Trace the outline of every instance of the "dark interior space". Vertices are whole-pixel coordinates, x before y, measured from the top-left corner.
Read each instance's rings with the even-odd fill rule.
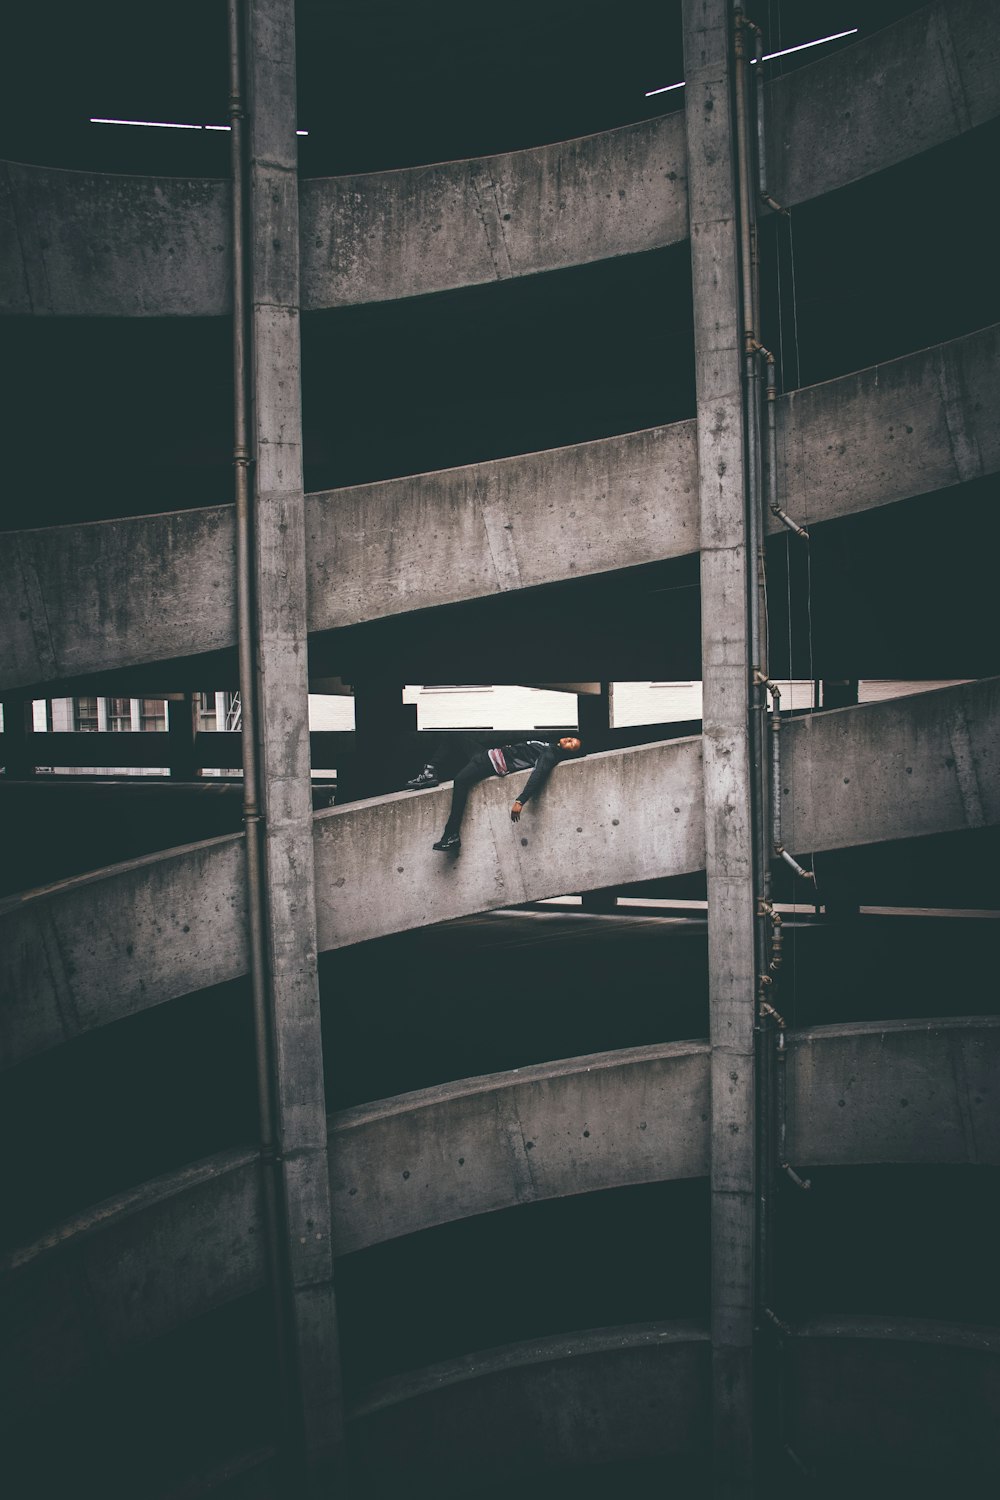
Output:
[[[646,0],[551,0],[543,7],[521,0],[508,7],[502,23],[459,0],[439,0],[427,7],[403,7],[391,0],[301,0],[296,9],[299,98],[300,170],[303,176],[345,175],[509,151],[602,131],[683,107],[683,89],[646,98],[646,91],[682,80],[679,7]],[[84,7],[74,0],[55,0],[43,7],[18,6],[9,15],[0,97],[0,157],[79,170],[225,178],[229,170],[228,136],[220,132],[90,125],[92,116],[198,124],[227,123],[227,45],[225,0],[179,0],[151,15],[128,0],[104,0]],[[784,6],[771,0],[760,18],[769,52],[860,25],[864,37],[919,7],[917,0],[869,0],[860,8],[843,0],[800,0]],[[800,52],[763,64],[771,75],[800,67],[860,39],[851,36],[820,49]]]
[[[2,1248],[25,1244],[62,1221],[110,1196],[229,1147],[253,1147],[259,1141],[254,1043],[248,982],[234,981],[142,1012],[123,1021],[84,1034],[5,1073],[0,1098],[0,1131],[19,1148],[4,1153],[0,1165],[0,1195],[4,1204]]]
[[[708,1008],[705,925],[698,913],[669,920],[624,911],[610,919],[548,909],[544,912],[495,914],[400,935],[321,956],[321,991],[328,1108],[332,1111],[459,1079],[610,1050],[708,1036]],[[803,1027],[861,1021],[995,1013],[993,978],[998,923],[990,918],[866,914],[855,919],[813,918],[807,906],[800,917],[787,916],[780,1007],[790,1025]]]
[[[998,1176],[997,1167],[950,1164],[946,1166],[878,1166],[808,1170],[812,1188],[803,1192],[784,1179],[777,1192],[775,1234],[775,1295],[781,1315],[790,1321],[829,1314],[905,1316],[988,1325],[1000,1322],[994,1224]],[[807,1171],[809,1163],[795,1163],[797,1170]]]
[[[5,357],[0,375],[0,404],[7,473],[0,523],[4,530],[74,523],[232,503],[232,357],[229,319],[113,319],[5,318]]]
[[[234,1458],[265,1449],[275,1440],[277,1403],[269,1310],[263,1294],[239,1300],[123,1354],[113,1355],[86,1377],[57,1383],[52,1395],[33,1398],[34,1373],[28,1365],[20,1391],[7,1393],[2,1424],[5,1444],[4,1471],[9,1493],[23,1500],[46,1500],[59,1493],[101,1494],[102,1500],[136,1500],[137,1496],[156,1498],[192,1493],[184,1483],[193,1472],[219,1470],[215,1480],[222,1481]],[[53,1368],[43,1373],[42,1383],[51,1389]]]
[[[609,922],[576,916],[502,914],[392,936],[321,957],[321,990],[328,1109],[333,1110],[454,1080],[613,1049],[704,1036],[707,1032],[707,987],[704,926],[700,922],[676,928],[640,919]]]
[[[973,331],[1000,320],[1000,292],[994,272],[992,199],[976,185],[992,178],[1000,142],[1000,121],[993,121],[882,172],[794,208],[790,217],[772,215],[761,220],[763,340],[778,354],[780,390],[825,381]],[[961,206],[958,234],[954,215],[927,187],[947,183],[947,204]]]
[[[302,324],[304,488],[317,491],[577,444],[695,416],[690,247],[682,246],[400,302],[304,314]],[[319,955],[322,1044],[329,1112],[444,1083],[610,1050],[706,1037],[709,1027],[706,913],[594,913],[534,908],[481,915]],[[511,0],[501,14],[457,0],[297,0],[300,166],[303,178],[384,170],[540,146],[683,109],[684,90],[646,98],[643,91],[682,80],[680,5],[656,0]],[[347,1401],[394,1377],[477,1350],[595,1327],[710,1318],[710,1184],[702,1179],[611,1189],[445,1223],[338,1259],[334,1276]],[[33,1343],[31,1299],[46,1282],[31,1269],[6,1337],[24,1351],[23,1374],[0,1399],[4,1475],[16,1500],[94,1492],[110,1500],[194,1500],[217,1486],[234,1500],[286,1500],[267,1466],[280,1404],[269,1298],[249,1296],[123,1353],[114,1329],[94,1334],[95,1364],[80,1374],[74,1350]],[[7,480],[0,530],[68,524],[233,502],[231,320],[7,319],[0,406]],[[24,1245],[116,1194],[224,1150],[260,1144],[249,981],[188,995],[74,1039],[6,1072],[0,1094],[2,1249]],[[832,379],[1000,321],[993,207],[1000,120],[761,225],[764,340],[778,352],[782,391]],[[994,476],[813,527],[808,548],[783,533],[767,542],[769,673],[775,678],[978,678],[1000,673],[995,601],[1000,481]],[[1000,828],[816,854],[817,893],[777,866],[773,897],[792,902],[776,1004],[792,1027],[995,1014]],[[227,178],[227,133],[91,125],[88,115],[221,125],[227,116],[225,0],[181,0],[151,9],[129,0],[52,0],[8,16],[0,72],[0,158],[82,170]],[[994,1223],[999,1167],[982,1165],[819,1167],[795,1161],[810,1190],[777,1176],[772,1229],[774,1311],[789,1324],[843,1315],[1000,1325]],[[697,681],[701,676],[699,557],[693,556],[354,626],[309,641],[310,672],[364,687],[426,678]],[[242,829],[242,785],[19,784],[0,778],[0,899],[123,859]],[[880,1441],[797,1457],[794,1334],[775,1323],[765,1425],[785,1418],[769,1491],[778,1500],[986,1494],[972,1422],[988,1405],[963,1364],[933,1421],[943,1457],[919,1468],[890,1414],[911,1395],[903,1350]],[[487,1475],[451,1500],[594,1500],[642,1493],[701,1500],[708,1470],[639,1460],[561,1475]],[[861,24],[862,35],[763,65],[771,77],[842,49],[919,7],[918,0],[769,0],[756,15],[771,49]],[[234,652],[90,681],[90,692],[236,686]],[[703,898],[702,874],[629,887],[632,897]],[[952,909],[953,915],[859,913],[860,904]],[[392,1494],[443,1497],[414,1469]],[[830,1339],[828,1379],[845,1379],[850,1360]],[[65,1296],[87,1305],[82,1259]]]
[[[1000,633],[996,628],[992,561],[1000,544],[1000,478],[994,476],[811,527],[808,545],[787,533],[768,540],[769,669],[774,676],[929,680],[988,677],[1000,671]]]
[[[305,488],[310,492],[584,442],[692,417],[695,409],[689,246],[685,243],[659,251],[402,301],[304,315],[302,337]]]
[[[349,1400],[380,1379],[458,1355],[548,1334],[681,1317],[695,1321],[707,1314],[709,1257],[707,1182],[693,1180],[632,1187],[531,1204],[442,1225],[341,1258],[337,1269],[343,1370]]]

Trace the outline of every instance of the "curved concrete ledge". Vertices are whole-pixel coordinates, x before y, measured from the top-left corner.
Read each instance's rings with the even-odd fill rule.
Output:
[[[656,1323],[634,1327],[588,1330],[495,1349],[386,1382],[348,1411],[352,1449],[363,1458],[366,1474],[388,1479],[405,1471],[447,1483],[466,1473],[528,1472],[661,1455],[707,1455],[709,1438],[710,1350],[707,1331],[695,1325]]]
[[[301,185],[302,305],[307,310],[391,300],[572,266],[663,247],[687,238],[686,154],[683,112],[594,135],[498,156],[343,178],[305,180]],[[226,182],[117,176],[4,164],[0,190],[0,312],[82,316],[205,316],[225,314],[231,302]],[[992,119],[1000,109],[1000,24],[990,0],[942,0],[865,40],[767,85],[770,191],[786,205],[795,205],[880,171]]]
[[[1000,1452],[996,1415],[1000,1398],[1000,1330],[919,1320],[870,1318],[826,1318],[799,1325],[786,1342],[785,1407],[786,1437],[797,1456],[821,1472],[828,1466],[842,1474],[847,1464],[863,1470],[873,1464],[940,1471],[945,1490],[970,1474],[995,1474]]]
[[[836,519],[1000,472],[1000,434],[994,415],[1000,403],[1000,324],[829,382],[791,392],[777,401],[779,502],[797,520],[814,523]],[[770,531],[782,531],[781,523],[771,519]]]
[[[0,1259],[0,1317],[6,1330],[3,1359],[12,1377],[4,1387],[29,1402],[39,1391],[73,1379],[131,1344],[146,1341],[263,1285],[264,1275],[257,1158],[254,1152],[231,1151],[151,1182],[97,1206],[33,1244]]]
[[[245,871],[242,835],[230,835],[135,860],[0,903],[0,1066],[9,1066],[81,1033],[124,1018],[181,995],[233,979],[247,970]]]
[[[789,849],[799,854],[995,825],[1000,818],[1000,677],[901,698],[789,720],[782,728],[782,839]]]
[[[648,879],[700,869],[704,863],[701,740],[695,737],[596,755],[557,766],[546,789],[515,827],[509,820],[509,806],[528,779],[528,771],[479,784],[471,793],[462,830],[463,848],[459,857],[444,857],[431,848],[444,826],[451,798],[451,785],[420,794],[398,794],[314,814],[318,935],[321,952],[470,914],[564,893],[570,870],[574,890],[584,891],[626,881]]]
[[[689,554],[697,550],[695,423],[688,421],[560,449],[306,496],[309,629],[318,632],[394,615]],[[233,507],[221,507],[7,534],[0,556],[0,631],[8,644],[0,688],[11,690],[231,647],[235,641]],[[1000,325],[779,399],[780,503],[798,519],[814,522],[835,519],[1000,471],[1000,435],[991,417],[1000,402]]]
[[[0,620],[7,642],[2,686],[8,688],[62,680],[115,666],[138,665],[234,646],[236,639],[234,507],[226,506],[8,533],[0,550]]]
[[[107,175],[0,162],[0,313],[87,317],[118,316],[213,316],[227,313],[231,304],[231,239],[227,182]]]
[[[906,1021],[830,1026],[788,1033],[786,1121],[788,1157],[802,1166],[850,1166],[879,1163],[967,1163],[1000,1166],[1000,1017],[971,1017],[954,1020]]]
[[[693,420],[578,445],[380,483],[312,494],[308,497],[307,552],[310,630],[322,631],[375,618],[627,567],[693,552],[698,546],[696,425]]]
[[[455,1083],[348,1110],[331,1118],[330,1163],[334,1248],[339,1255],[437,1224],[523,1203],[626,1185],[708,1175],[708,1043],[690,1041],[595,1055]]]
[[[477,785],[468,801],[461,856],[444,858],[430,847],[444,825],[452,789],[396,794],[314,814],[318,940],[323,951],[467,915],[565,893],[567,874],[577,892],[698,871],[704,866],[701,740],[697,737],[608,752],[558,766],[543,794],[516,827],[509,822],[509,805],[529,773]],[[96,1026],[241,975],[247,965],[242,835],[232,835],[152,856],[0,903],[0,1057],[8,1065]],[[783,836],[788,848],[799,854],[995,825],[1000,819],[1000,677],[913,696],[790,720],[783,725]]]
[[[868,38],[768,84],[767,97],[769,191],[784,205],[792,206],[870,176],[993,119],[1000,111],[1000,16],[991,0],[940,0]]]
[[[514,153],[352,177],[305,180],[301,187],[302,305],[307,310],[391,300],[573,266],[670,245],[687,238],[686,145],[683,114],[677,113],[602,133]]]

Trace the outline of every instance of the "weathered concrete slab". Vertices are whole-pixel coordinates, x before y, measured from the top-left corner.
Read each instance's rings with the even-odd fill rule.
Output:
[[[334,1248],[339,1255],[437,1224],[522,1203],[632,1184],[708,1175],[708,1044],[687,1042],[607,1053],[467,1080],[344,1111],[331,1119],[331,1190]]]
[[[964,1163],[1000,1166],[1000,1017],[970,1017],[957,1019],[858,1023],[788,1032],[786,1128],[788,1158],[803,1167],[848,1166],[876,1163]]]
[[[782,839],[797,854],[997,824],[1000,812],[1000,679],[993,678],[923,694],[790,720],[782,729]]]
[[[414,1473],[449,1493],[466,1476],[487,1472],[516,1481],[516,1477],[655,1455],[707,1454],[709,1424],[709,1352],[705,1330],[693,1324],[655,1323],[648,1325],[586,1330],[491,1350],[387,1381],[354,1406],[350,1414],[352,1443],[367,1476],[390,1491],[412,1483]]]
[[[307,550],[310,575],[309,617],[311,630],[322,630],[388,615],[631,566],[697,550],[695,423],[689,421],[565,448],[308,496]]]
[[[770,82],[767,95],[769,191],[785,206],[795,205],[890,167],[994,118],[1000,111],[1000,14],[992,0],[940,0],[857,44]]]
[[[823,522],[955,485],[1000,471],[1000,426],[994,417],[1000,404],[1000,324],[969,335],[835,380],[789,393],[777,402],[779,502],[797,521]],[[770,531],[781,531],[781,523],[771,518]]]
[[[687,237],[685,115],[677,113],[596,135],[497,156],[366,175],[302,182],[302,305],[309,310],[388,300],[582,264],[674,244]],[[225,314],[231,302],[226,182],[116,176],[5,163],[0,171],[0,312],[76,316],[205,316]],[[792,206],[889,167],[995,117],[1000,107],[1000,20],[990,0],[942,0],[867,39],[767,85],[770,189],[782,202]]]
[[[334,307],[406,297],[582,264],[677,243],[687,236],[683,115],[675,114],[599,134],[514,153],[360,176],[306,181],[302,190],[303,308]]]
[[[442,856],[431,848],[444,827],[451,796],[451,785],[419,794],[397,794],[315,814],[318,927],[321,951],[449,919],[462,914],[493,909],[562,893],[701,868],[704,861],[700,738],[692,738],[592,756],[557,766],[541,797],[528,804],[519,825],[509,821],[509,806],[528,779],[527,771],[474,787],[466,813],[459,857]]]
[[[117,665],[138,665],[232,646],[236,638],[233,506],[224,506],[141,517],[10,533],[0,547],[0,631],[5,639],[3,687],[27,686],[64,679]]]
[[[228,183],[215,181],[109,175],[0,162],[0,313],[87,317],[116,316],[219,316],[231,308],[231,261]]]
[[[0,1066],[8,1066],[98,1026],[108,1024],[171,999],[236,977],[247,970],[245,874],[242,835],[233,835],[138,859],[0,903]]]
[[[0,1323],[6,1334],[0,1341],[8,1402],[32,1404],[45,1393],[136,1343],[144,1342],[260,1287],[265,1279],[257,1158],[253,1152],[230,1151],[151,1182],[98,1205],[37,1242],[0,1259]]]
[[[995,1473],[1000,1459],[1000,1428],[995,1417],[1000,1406],[1000,1338],[996,1329],[919,1319],[848,1318],[812,1320],[799,1326],[787,1343],[785,1437],[795,1454],[821,1476],[827,1463],[842,1477],[847,1455],[865,1478],[876,1464],[894,1468],[905,1460],[907,1477],[919,1468],[923,1479],[945,1491],[974,1494]]]
[[[704,869],[701,739],[693,738],[610,752],[561,765],[517,826],[509,823],[509,805],[529,773],[484,783],[472,790],[459,858],[445,858],[431,849],[445,822],[451,786],[350,804],[313,815],[320,950],[544,897]],[[242,974],[247,966],[242,835],[233,835],[151,856],[0,903],[0,1062],[6,1066],[94,1027]],[[1000,821],[1000,679],[993,679],[785,722],[783,733],[784,835],[789,849],[802,853],[993,825]]]
[[[696,552],[695,423],[683,422],[576,446],[306,496],[308,629],[316,631]],[[0,629],[6,644],[0,684],[6,690],[230,647],[235,643],[232,507],[220,507],[8,534],[0,550]],[[833,519],[1000,471],[1000,435],[991,415],[1000,402],[1000,326],[779,398],[780,503],[798,519],[815,522]]]

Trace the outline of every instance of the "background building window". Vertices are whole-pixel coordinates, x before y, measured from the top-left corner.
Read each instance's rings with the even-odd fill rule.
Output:
[[[118,732],[123,732],[131,730],[131,699],[123,697],[108,697],[107,702],[107,723],[109,731]]]
[[[165,731],[167,726],[166,717],[166,700],[143,698],[141,702],[141,727],[143,731]]]
[[[86,696],[74,699],[74,728],[79,731],[98,731],[98,705],[96,696]]]
[[[207,732],[214,731],[218,728],[217,719],[217,694],[213,693],[196,693],[197,730]]]

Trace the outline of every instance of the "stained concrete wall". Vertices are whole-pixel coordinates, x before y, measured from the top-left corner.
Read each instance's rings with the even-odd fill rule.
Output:
[[[14,687],[64,679],[117,665],[137,665],[233,646],[236,636],[234,509],[229,505],[143,517],[23,531],[6,536],[0,549],[0,630],[5,640],[3,687]]]
[[[352,1448],[363,1462],[365,1475],[384,1484],[412,1484],[414,1472],[433,1483],[451,1486],[475,1475],[514,1476],[659,1455],[706,1455],[709,1438],[708,1347],[704,1330],[690,1324],[656,1323],[642,1326],[592,1330],[492,1350],[388,1383],[350,1413]]]
[[[8,1419],[15,1418],[22,1402],[27,1410],[44,1394],[135,1344],[143,1342],[262,1286],[265,1275],[257,1161],[253,1153],[230,1151],[98,1205],[36,1243],[0,1260],[0,1320],[4,1326],[3,1355]]]
[[[618,1186],[706,1175],[708,1168],[708,1079],[706,1043],[692,1042],[623,1050],[466,1080],[351,1109],[333,1117],[330,1150],[334,1247],[340,1255],[436,1224],[518,1204]]]
[[[492,157],[359,176],[302,182],[302,305],[308,310],[382,301],[577,265],[669,245],[687,237],[684,114],[678,113],[593,136]],[[115,176],[4,164],[0,190],[0,312],[81,316],[203,316],[224,314],[230,308],[228,186],[222,182]],[[769,187],[778,200],[792,206],[894,165],[995,117],[1000,107],[1000,18],[990,0],[943,0],[869,38],[767,84]]]
[[[699,547],[695,517],[695,423],[685,422],[561,449],[311,495],[306,500],[309,629],[313,631],[691,553]],[[0,688],[36,687],[92,672],[230,647],[235,641],[232,507],[223,507],[11,533],[0,551],[0,629],[7,643]],[[990,416],[1000,402],[999,326],[779,399],[779,494],[784,508],[805,521],[829,520],[1000,471],[1000,436]]]
[[[241,834],[211,840],[118,865],[0,905],[0,1065],[7,1066],[103,1024],[107,1024],[176,997],[218,984],[245,972],[247,951],[244,850]]]
[[[687,219],[683,114],[674,115],[587,137],[515,153],[353,177],[311,180],[302,185],[303,304],[306,309],[342,306],[412,296],[581,264],[668,245],[687,238]]]
[[[309,497],[310,629],[321,630],[387,615],[613,570],[697,550],[695,424],[689,421],[579,445],[379,483],[314,494]]]
[[[780,203],[790,207],[897,164],[995,117],[1000,109],[1000,15],[991,0],[941,0],[842,51],[832,54],[771,83],[768,90],[768,187]]]
[[[788,1158],[804,1166],[851,1166],[869,1163],[964,1163],[1000,1166],[1000,1017],[972,1017],[955,1020],[911,1020],[823,1027],[788,1034],[786,1127]]]
[[[1000,472],[1000,431],[994,415],[1000,404],[1000,324],[841,378],[786,394],[777,403],[779,497],[781,505],[798,521],[827,521]],[[781,531],[781,523],[771,518],[770,531]]]
[[[910,1472],[920,1467],[922,1480],[936,1473],[942,1492],[975,1493],[966,1476],[982,1484],[983,1476],[995,1474],[1000,1457],[1000,1364],[997,1331],[934,1321],[876,1318],[819,1319],[800,1326],[786,1343],[785,1436],[803,1463],[840,1466],[848,1455],[863,1476],[871,1465],[906,1465]]]
[[[0,162],[0,313],[87,317],[210,316],[228,312],[231,305],[231,239],[227,182],[96,174]]]
[[[332,1234],[340,1255],[438,1224],[523,1202],[708,1173],[708,1046],[690,1041],[595,1055],[460,1082],[351,1109],[330,1117]],[[60,1376],[67,1379],[111,1352],[151,1338],[259,1287],[264,1280],[257,1161],[253,1152],[229,1151],[105,1201],[0,1260],[5,1298],[20,1336],[8,1342],[7,1353],[34,1392],[54,1379],[45,1351],[61,1341]],[[971,1017],[824,1027],[788,1034],[787,1147],[792,1159],[810,1166],[958,1162],[997,1165],[1000,1149],[995,1103],[1000,1086],[1000,1019]],[[484,1363],[479,1355],[449,1375],[406,1377],[373,1404],[388,1404],[475,1374]]]
[[[314,817],[319,943],[322,951],[470,914],[564,893],[697,871],[703,867],[701,739],[691,738],[596,755],[558,766],[548,786],[515,827],[508,808],[529,773],[480,784],[470,796],[459,857],[443,857],[430,847],[444,825],[451,793],[448,786],[417,794],[403,793],[318,812]],[[0,1056],[6,1066],[100,1024],[243,974],[246,962],[242,836],[235,835],[152,856],[0,904]],[[788,721],[783,732],[784,841],[796,854],[992,825],[1000,820],[1000,679],[994,679]]]
[[[782,731],[782,839],[791,851],[801,853],[992,825],[1000,819],[1000,678],[796,719]]]
[[[693,737],[626,752],[608,752],[558,766],[541,797],[529,803],[518,825],[510,823],[509,806],[528,779],[527,771],[480,784],[471,794],[462,832],[462,854],[445,857],[431,849],[445,823],[451,797],[451,786],[417,794],[397,794],[315,814],[315,843],[319,943],[322,951],[446,920],[461,913],[488,910],[564,893],[703,867],[701,740]]]

